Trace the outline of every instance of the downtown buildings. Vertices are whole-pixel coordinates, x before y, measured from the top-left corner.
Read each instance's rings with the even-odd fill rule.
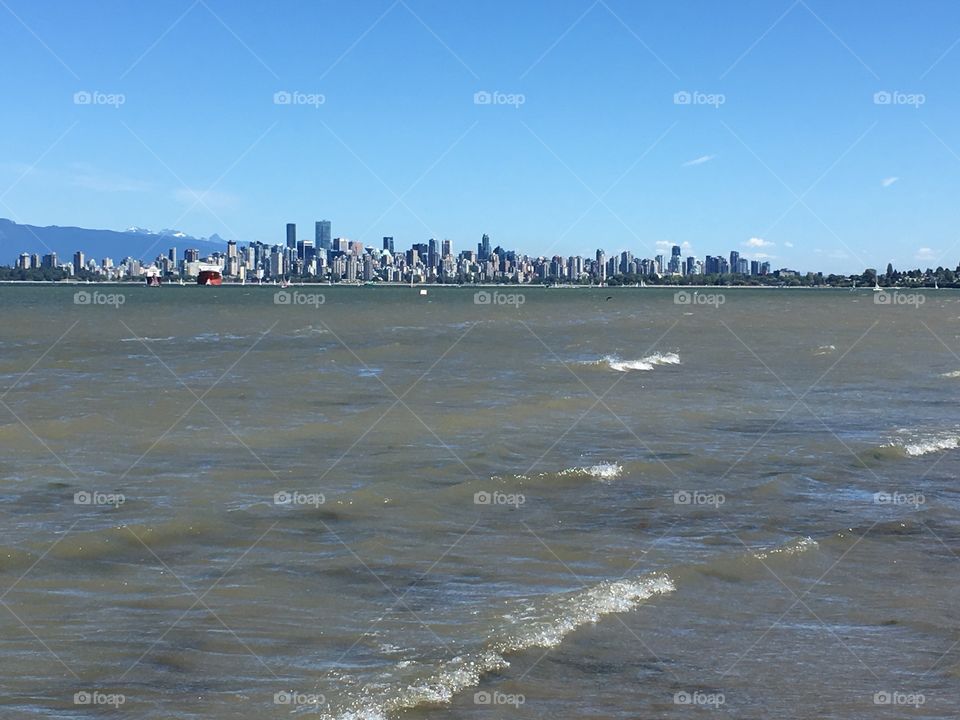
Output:
[[[332,235],[332,221],[315,221],[312,237],[298,235],[296,223],[285,224],[283,243],[252,242],[243,246],[232,240],[226,243],[226,248],[202,259],[199,249],[187,248],[179,259],[175,247],[146,264],[129,256],[116,265],[110,257],[98,263],[77,250],[72,263],[60,265],[55,254],[42,256],[21,254],[17,261],[17,269],[57,268],[72,277],[115,280],[157,275],[166,280],[193,280],[203,269],[219,269],[226,282],[275,282],[292,279],[307,281],[358,283],[362,282],[471,284],[476,283],[599,285],[618,284],[716,282],[722,278],[743,281],[753,277],[798,275],[786,269],[771,272],[770,262],[741,258],[737,250],[723,256],[684,257],[680,245],[673,245],[668,259],[664,255],[642,258],[627,250],[611,255],[599,248],[593,256],[532,256],[494,244],[489,235],[483,234],[475,247],[457,252],[452,240],[431,238],[401,250],[392,236],[383,237],[380,247]]]

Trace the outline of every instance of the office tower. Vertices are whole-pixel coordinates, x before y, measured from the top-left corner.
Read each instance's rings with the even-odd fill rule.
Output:
[[[363,276],[363,280],[368,282],[373,280],[373,260],[370,254],[364,255]]]
[[[176,266],[176,248],[174,247],[168,250],[168,258],[171,265]]]
[[[490,240],[489,236],[483,233],[481,241],[478,245],[478,260],[483,261],[488,259],[491,253]]]
[[[739,272],[740,262],[740,255],[738,251],[730,251],[730,257],[729,264],[730,272],[735,273]]]
[[[286,247],[294,249],[296,248],[296,223],[288,223],[286,226]]]
[[[237,258],[238,256],[237,244],[235,240],[230,240],[227,244],[227,258]]]
[[[331,222],[328,220],[322,220],[315,223],[315,247],[326,250],[331,250]]]
[[[186,249],[184,252],[184,262],[195,262],[199,260],[199,249]]]
[[[73,270],[74,274],[78,274],[82,270],[84,266],[84,253],[81,251],[75,251],[73,258]]]
[[[436,267],[438,263],[437,243],[435,239],[431,238],[428,243],[428,267]]]
[[[347,258],[346,270],[347,280],[353,282],[357,280],[358,262],[358,258],[354,255],[348,255]]]
[[[448,239],[442,240],[441,249],[441,256],[444,258],[449,257],[453,255],[453,250],[452,241]]]
[[[760,263],[756,260],[750,260],[750,275],[755,276],[759,275],[759,267]]]
[[[391,236],[383,236],[383,250],[387,250],[393,255],[395,251],[394,246],[394,238]]]
[[[695,275],[696,259],[691,256],[686,258],[686,262],[685,275]]]

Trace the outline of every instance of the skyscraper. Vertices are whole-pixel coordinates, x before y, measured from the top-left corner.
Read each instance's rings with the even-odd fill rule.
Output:
[[[286,247],[289,248],[296,249],[296,227],[295,223],[288,223],[286,226]]]
[[[323,220],[315,222],[315,247],[327,250],[331,250],[331,222],[328,220]]]
[[[452,256],[452,241],[448,239],[444,239],[441,244],[441,256],[445,258],[451,256]]]
[[[83,268],[84,264],[84,254],[81,250],[74,253],[73,260],[73,268],[74,274],[78,274]]]
[[[490,239],[487,234],[483,234],[481,241],[478,245],[478,260],[484,261],[489,258],[491,250],[490,243]]]
[[[428,266],[434,268],[438,265],[437,242],[434,238],[430,238],[428,245]]]
[[[391,236],[383,236],[383,250],[387,250],[392,254],[395,252],[394,247],[394,238]]]
[[[734,250],[730,252],[729,267],[729,271],[732,273],[738,273],[740,265],[740,256],[739,252]]]

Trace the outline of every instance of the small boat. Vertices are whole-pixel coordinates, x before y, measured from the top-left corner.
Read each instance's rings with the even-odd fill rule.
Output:
[[[161,281],[159,275],[147,275],[145,279],[145,285],[149,287],[161,287]]]
[[[419,294],[421,296],[426,296],[428,293],[429,292],[425,289],[420,289]]]
[[[878,281],[875,280],[875,285],[873,289],[873,292],[881,292],[883,291],[881,287],[879,286]]]

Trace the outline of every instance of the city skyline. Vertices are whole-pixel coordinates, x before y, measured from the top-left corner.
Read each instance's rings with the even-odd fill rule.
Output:
[[[626,250],[609,254],[601,247],[591,255],[530,255],[518,248],[504,248],[484,232],[475,248],[456,250],[454,240],[433,238],[399,249],[394,236],[382,236],[380,247],[332,234],[332,220],[314,220],[312,238],[299,235],[296,223],[285,223],[282,243],[226,241],[225,250],[206,253],[189,246],[196,237],[167,235],[160,238],[186,241],[181,259],[175,246],[148,261],[134,256],[95,258],[78,248],[69,262],[62,262],[55,251],[44,254],[21,252],[16,258],[15,269],[22,272],[39,270],[56,271],[60,276],[87,279],[125,280],[154,277],[169,280],[196,279],[204,271],[214,270],[230,281],[280,282],[293,278],[332,282],[442,283],[447,284],[501,283],[508,284],[638,284],[649,279],[652,284],[683,284],[695,279],[712,282],[767,283],[772,276],[777,282],[805,280],[808,284],[829,284],[834,277],[844,279],[872,275],[871,281],[882,276],[888,284],[896,284],[901,278],[934,277],[952,286],[960,272],[949,267],[907,269],[903,274],[890,263],[885,268],[865,268],[861,274],[837,275],[817,270],[773,266],[769,260],[754,259],[733,248],[727,254],[698,256],[685,253],[681,245],[672,245],[669,252],[648,257]]]
[[[582,253],[600,244],[654,256],[660,242],[698,256],[729,244],[777,265],[846,273],[891,262],[900,267],[951,265],[960,247],[960,217],[951,199],[960,191],[960,132],[953,121],[960,108],[951,80],[960,69],[960,7],[945,2],[919,14],[896,2],[873,3],[869,12],[820,0],[714,7],[705,3],[640,6],[614,0],[475,6],[468,15],[426,0],[279,7],[269,14],[215,0],[138,9],[90,7],[65,24],[57,7],[14,0],[0,9],[10,20],[1,51],[19,73],[4,80],[10,99],[30,113],[5,113],[0,128],[9,148],[0,167],[0,214],[25,222],[92,227],[189,227],[197,234],[246,240],[273,237],[274,217],[292,217],[321,198],[361,242],[383,237],[470,237],[479,226],[506,245],[545,255]],[[112,41],[92,55],[87,39],[106,32]]]

